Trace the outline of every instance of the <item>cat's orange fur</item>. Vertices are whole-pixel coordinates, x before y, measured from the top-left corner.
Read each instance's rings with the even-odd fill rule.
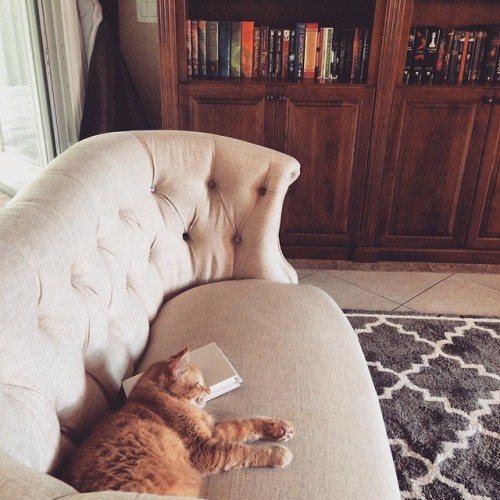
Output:
[[[279,445],[246,445],[242,443],[259,439],[284,441],[292,437],[294,432],[292,425],[288,421],[265,418],[254,418],[215,423],[210,415],[203,409],[209,390],[205,385],[201,373],[189,363],[189,353],[187,348],[166,361],[155,363],[146,371],[132,391],[124,406],[101,423],[77,450],[70,463],[65,479],[80,492],[114,490],[176,495],[199,495],[202,478],[209,474],[247,467],[269,466],[273,467],[286,466],[293,456],[288,449]]]

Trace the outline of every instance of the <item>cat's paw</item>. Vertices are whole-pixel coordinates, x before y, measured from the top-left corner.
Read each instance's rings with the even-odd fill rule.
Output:
[[[269,466],[274,467],[284,467],[288,465],[291,461],[293,456],[292,452],[287,448],[281,445],[271,446],[271,453]]]
[[[269,420],[264,427],[263,434],[263,438],[268,439],[279,441],[286,441],[290,439],[294,436],[295,431],[293,425],[289,422],[285,420]]]

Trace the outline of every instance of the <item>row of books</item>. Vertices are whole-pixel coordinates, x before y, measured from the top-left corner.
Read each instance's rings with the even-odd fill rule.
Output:
[[[445,28],[434,26],[411,28],[409,37],[403,81],[407,84],[496,84],[500,83],[500,26],[480,26],[467,29]]]
[[[305,80],[345,83],[366,83],[369,57],[370,31],[364,27],[320,27],[318,23],[299,22],[292,28],[283,29],[266,26],[255,26],[254,21],[228,21],[186,20],[186,40],[188,76],[193,77],[222,78],[261,78],[298,81]]]

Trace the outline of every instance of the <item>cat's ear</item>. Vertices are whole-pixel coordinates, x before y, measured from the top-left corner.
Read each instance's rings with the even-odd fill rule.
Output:
[[[189,362],[189,348],[187,347],[181,351],[177,354],[170,358],[167,365],[169,371],[175,380],[185,372],[188,366]]]

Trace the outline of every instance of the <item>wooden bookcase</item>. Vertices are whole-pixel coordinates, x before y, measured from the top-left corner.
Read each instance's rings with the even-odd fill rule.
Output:
[[[373,260],[380,259],[427,259],[437,261],[500,262],[500,108],[500,86],[409,86],[402,83],[408,35],[411,26],[423,25],[462,26],[473,24],[500,24],[500,5],[498,0],[292,0],[285,2],[274,0],[159,0],[162,110],[164,128],[205,131],[235,137],[277,149],[296,157],[301,163],[301,177],[291,188],[284,207],[281,242],[288,257]],[[185,19],[249,20],[276,27],[291,26],[300,21],[315,21],[323,25],[364,25],[372,30],[367,84],[340,84],[249,79],[223,81],[188,78],[185,39]]]

